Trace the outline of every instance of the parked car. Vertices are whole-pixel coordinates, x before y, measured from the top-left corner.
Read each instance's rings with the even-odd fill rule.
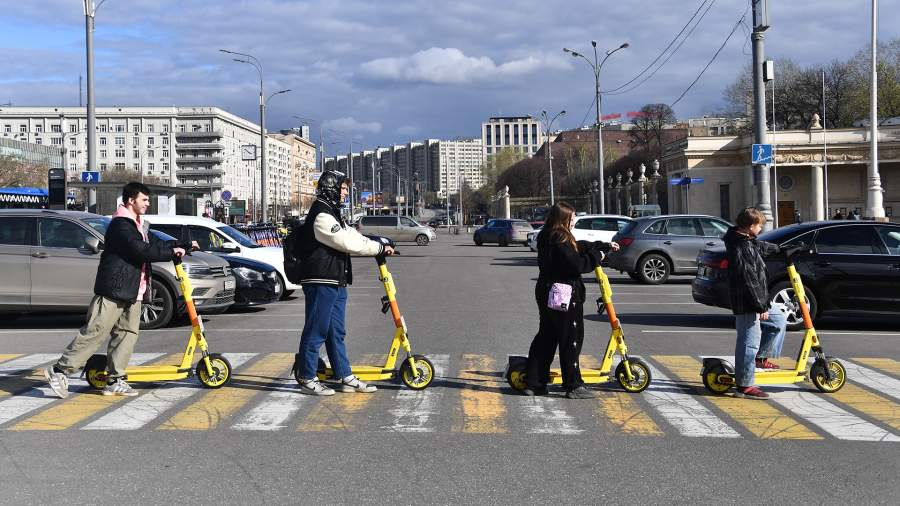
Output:
[[[612,239],[620,244],[620,251],[610,253],[607,257],[608,264],[611,268],[627,273],[633,279],[648,284],[664,284],[672,274],[694,274],[696,270],[696,260],[698,252],[705,247],[724,246],[722,239],[731,223],[717,217],[701,215],[665,215],[639,218],[629,223]]]
[[[760,234],[760,239],[784,246],[803,244],[812,248],[813,254],[796,257],[794,263],[803,281],[811,317],[853,315],[900,315],[900,225],[874,222],[846,221],[823,221],[790,225]],[[724,247],[705,248],[698,256],[696,276],[692,284],[692,294],[695,301],[708,305],[730,309],[730,300],[727,279],[728,264]],[[766,259],[770,296],[773,302],[785,303],[789,309],[788,320],[789,328],[795,330],[802,327],[802,315],[786,272],[785,260],[779,254]]]
[[[33,312],[86,312],[91,299],[104,236],[111,218],[83,212],[34,209],[0,210],[0,292],[0,311],[16,313]],[[234,301],[235,281],[227,262],[213,255],[196,252],[185,257],[183,264],[194,288],[193,297],[199,313],[213,313],[226,310]],[[175,315],[185,311],[180,288],[172,261],[151,263],[150,303],[142,306],[141,329],[153,329],[167,325]],[[150,231],[162,240],[173,240],[168,235]]]
[[[632,219],[624,216],[616,215],[586,215],[576,215],[574,219],[575,223],[572,232],[576,240],[581,241],[581,240],[593,242],[598,241],[610,242],[617,233],[624,229],[627,224],[633,221]],[[533,251],[537,251],[536,237],[540,229],[528,233],[526,241],[529,247]]]
[[[385,216],[372,215],[361,217],[358,223],[358,230],[365,235],[374,235],[387,237],[396,242],[414,242],[420,246],[426,246],[437,237],[433,228],[425,226],[406,216],[391,215]]]
[[[533,252],[537,253],[537,237],[543,227],[539,228],[527,233],[527,237],[526,242],[529,248]]]
[[[214,254],[229,263],[236,282],[234,301],[233,307],[245,307],[262,305],[274,302],[281,298],[283,286],[279,283],[277,270],[269,264],[242,257],[220,253]]]
[[[526,220],[512,219],[490,219],[486,224],[475,231],[473,235],[474,243],[479,246],[485,243],[491,243],[496,242],[499,246],[504,247],[511,243],[516,243],[527,245],[527,234],[534,229]]]
[[[301,286],[289,282],[284,271],[282,248],[277,246],[262,246],[246,235],[230,226],[207,218],[179,215],[145,215],[152,229],[158,230],[177,238],[182,241],[197,241],[200,246],[201,251],[212,253],[220,253],[247,258],[269,264],[276,268],[278,275],[277,283],[281,286],[276,289],[285,297]]]

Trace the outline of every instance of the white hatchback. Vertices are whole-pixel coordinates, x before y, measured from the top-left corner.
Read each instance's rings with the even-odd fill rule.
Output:
[[[288,282],[284,269],[282,248],[274,246],[261,246],[252,239],[231,226],[211,219],[193,216],[173,215],[145,215],[152,229],[158,230],[184,241],[193,240],[198,242],[201,250],[243,257],[269,264],[275,268],[279,276],[277,282],[282,285],[284,297],[302,286]]]
[[[625,216],[604,214],[604,215],[585,215],[575,215],[575,223],[572,232],[576,240],[593,242],[597,241],[610,242],[614,236],[628,224],[634,220]],[[528,242],[529,248],[533,251],[537,252],[537,236],[540,229],[528,233]]]

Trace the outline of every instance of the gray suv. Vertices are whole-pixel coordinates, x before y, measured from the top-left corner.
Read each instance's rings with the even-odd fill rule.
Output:
[[[0,210],[0,312],[9,313],[42,312],[85,312],[93,295],[93,288],[104,237],[110,218],[83,212],[34,209]],[[193,287],[193,295],[199,313],[222,312],[234,302],[235,280],[226,261],[214,255],[195,252],[185,257],[184,264]],[[152,263],[151,303],[142,305],[141,328],[152,329],[167,325],[173,316],[185,310],[172,262]],[[150,231],[164,239],[173,239],[158,232]]]
[[[642,217],[628,224],[612,239],[620,244],[620,250],[609,254],[608,265],[613,269],[628,273],[631,278],[647,284],[663,284],[673,274],[697,274],[697,256],[701,249],[724,245],[722,238],[731,224],[721,218],[703,215],[666,215],[660,216]]]

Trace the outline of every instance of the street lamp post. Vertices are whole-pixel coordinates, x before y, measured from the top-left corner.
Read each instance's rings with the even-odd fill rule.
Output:
[[[548,115],[545,109],[542,113],[542,117],[544,121],[547,138],[547,142],[549,166],[550,190],[551,206],[555,204],[555,199],[553,179],[552,160],[552,144],[550,140],[551,131],[553,122],[558,118],[566,114],[565,110],[558,112],[553,118],[548,120]]]
[[[87,119],[87,132],[86,143],[88,171],[96,170],[96,140],[94,86],[93,35],[96,12],[106,0],[102,0],[96,7],[93,0],[84,0],[84,8],[86,32],[86,63],[87,109],[86,113]],[[89,206],[96,206],[96,191],[92,188],[89,192]]]
[[[622,49],[629,47],[627,42],[622,44],[614,50],[607,50],[603,59],[598,62],[597,41],[592,39],[591,44],[593,48],[594,56],[593,62],[582,54],[573,50],[567,48],[563,48],[564,52],[571,54],[574,57],[584,59],[592,69],[595,79],[595,95],[597,134],[598,162],[600,189],[600,214],[605,213],[605,195],[603,186],[604,176],[604,159],[602,139],[601,107],[600,72],[603,65],[612,54]]]

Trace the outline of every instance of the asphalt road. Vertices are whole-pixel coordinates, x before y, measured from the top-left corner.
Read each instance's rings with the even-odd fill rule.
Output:
[[[900,482],[900,322],[824,321],[817,327],[826,352],[850,363],[848,386],[836,395],[820,394],[808,382],[793,388],[770,388],[776,399],[767,402],[710,397],[699,382],[699,356],[734,354],[733,321],[728,312],[695,304],[690,297],[690,278],[677,278],[663,286],[643,286],[613,274],[614,299],[631,353],[647,358],[656,374],[652,387],[642,394],[626,394],[615,384],[603,385],[601,399],[572,401],[555,392],[544,398],[524,398],[510,390],[501,376],[509,354],[525,354],[538,324],[532,286],[537,273],[535,255],[523,247],[474,246],[466,236],[442,236],[430,246],[401,245],[402,255],[389,260],[414,351],[431,357],[440,375],[429,389],[415,393],[396,383],[382,383],[376,394],[342,394],[326,399],[301,396],[287,373],[303,321],[302,296],[257,309],[206,317],[207,336],[213,351],[224,352],[238,364],[234,384],[219,391],[203,390],[196,383],[136,385],[143,394],[135,399],[110,399],[79,389],[65,401],[46,397],[32,366],[12,375],[16,363],[47,362],[67,344],[81,320],[78,316],[43,315],[0,323],[0,500],[1,504],[129,502],[152,504],[202,500],[221,503],[414,503],[629,502],[648,503],[817,502],[894,503]],[[355,280],[348,306],[348,346],[352,362],[384,360],[392,332],[391,320],[379,312],[382,292],[373,260],[354,259]],[[179,326],[142,333],[135,359],[154,361],[182,350],[191,329],[183,321]],[[603,317],[587,316],[584,367],[599,360],[610,330]],[[795,354],[803,334],[790,332],[785,344],[786,355]]]

